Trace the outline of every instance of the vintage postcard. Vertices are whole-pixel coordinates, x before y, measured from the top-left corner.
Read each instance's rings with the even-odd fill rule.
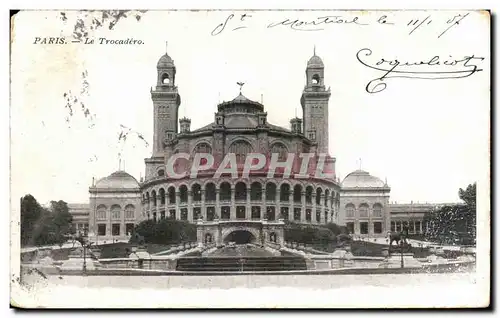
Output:
[[[447,308],[487,307],[490,303],[490,175],[491,15],[489,11],[415,10],[411,11],[301,10],[30,10],[12,13],[10,34],[11,224],[11,306],[26,308]]]

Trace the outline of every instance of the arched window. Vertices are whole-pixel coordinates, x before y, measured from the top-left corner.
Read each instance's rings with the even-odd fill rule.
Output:
[[[167,73],[163,73],[165,74],[162,74],[161,81],[162,84],[168,84],[170,83],[170,79],[168,74]]]
[[[201,186],[199,184],[194,184],[192,187],[193,202],[197,202],[201,201]]]
[[[290,185],[285,183],[281,185],[280,190],[280,201],[283,202],[287,202],[289,201],[290,191]]]
[[[149,209],[150,205],[150,195],[148,191],[146,194],[146,203]]]
[[[120,219],[121,217],[121,208],[120,206],[115,204],[111,206],[111,218],[114,219]]]
[[[285,145],[279,142],[275,143],[274,143],[271,148],[271,154],[278,154],[278,160],[281,161],[286,161],[288,153],[288,151]]]
[[[314,74],[312,78],[312,84],[319,84],[320,82],[320,78],[318,74]]]
[[[165,190],[162,188],[160,188],[159,193],[160,199],[160,203],[161,205],[165,205]]]
[[[362,217],[368,217],[368,210],[369,208],[367,204],[365,203],[364,203],[359,206],[359,216]]]
[[[255,182],[251,184],[251,188],[250,193],[251,191],[251,200],[254,201],[261,201],[262,199],[262,186],[259,182]]]
[[[216,188],[214,184],[212,183],[207,183],[205,189],[205,201],[216,201]]]
[[[299,203],[301,202],[302,198],[302,186],[298,184],[294,186],[293,197],[293,201]]]
[[[212,149],[210,145],[207,143],[204,142],[197,144],[194,150],[194,153],[212,153]]]
[[[350,204],[347,204],[345,208],[346,210],[346,217],[353,218],[355,215],[355,206],[353,204],[349,203]]]
[[[312,194],[313,190],[312,186],[308,186],[306,189],[306,203],[312,203]]]
[[[373,216],[376,217],[382,217],[382,205],[379,203],[377,203],[373,205]]]
[[[321,204],[321,200],[322,190],[321,188],[317,188],[316,193],[316,205],[320,205]]]
[[[245,162],[247,154],[252,153],[252,146],[247,142],[242,140],[238,140],[240,141],[237,141],[232,144],[231,145],[229,149],[229,153],[234,153],[236,157],[237,164],[242,164]]]
[[[179,189],[180,195],[180,202],[182,203],[186,203],[188,200],[188,189],[186,185],[181,185]]]
[[[106,218],[106,206],[101,204],[97,208],[97,219],[101,220],[105,220]]]
[[[205,153],[210,154],[212,153],[212,149],[210,145],[207,143],[203,142],[196,145],[196,146],[194,150],[194,154],[199,153]],[[199,166],[200,165],[204,165],[207,163],[207,159],[205,158],[200,158]]]
[[[246,201],[247,197],[247,188],[246,184],[242,182],[238,182],[235,186],[235,200],[240,201]]]
[[[135,219],[135,209],[134,205],[130,204],[125,207],[125,218],[128,219]]]
[[[330,193],[328,189],[325,190],[324,201],[324,206],[327,207],[328,205],[328,201],[330,198]]]
[[[168,200],[169,204],[175,204],[176,202],[176,194],[175,189],[172,185],[168,190]]]
[[[266,184],[266,201],[275,201],[276,199],[276,193],[277,188],[276,184],[270,182]]]
[[[231,199],[231,187],[229,183],[225,182],[220,185],[220,200],[223,201],[230,201]]]
[[[155,206],[156,208],[157,204],[156,195],[156,191],[154,190],[153,189],[151,196],[153,204],[153,206]]]

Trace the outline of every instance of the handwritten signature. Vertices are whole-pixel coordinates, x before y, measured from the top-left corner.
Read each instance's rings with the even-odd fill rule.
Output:
[[[382,76],[376,78],[368,82],[365,89],[369,93],[379,93],[387,88],[387,84],[385,80],[393,78],[420,79],[432,80],[443,79],[454,79],[465,78],[484,70],[477,67],[476,63],[484,60],[484,57],[477,57],[473,55],[464,57],[460,59],[446,59],[436,55],[431,58],[418,61],[401,61],[396,59],[392,60],[381,58],[373,64],[368,63],[364,58],[372,55],[372,49],[364,48],[357,52],[356,57],[361,64],[371,69],[382,72]]]

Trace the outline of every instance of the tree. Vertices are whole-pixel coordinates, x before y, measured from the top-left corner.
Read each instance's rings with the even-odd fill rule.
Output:
[[[54,239],[56,243],[60,244],[64,243],[67,239],[69,235],[73,233],[72,220],[72,216],[69,212],[69,209],[67,203],[61,200],[59,201],[51,201],[51,206],[52,214],[51,225],[54,235]]]
[[[136,244],[141,237],[145,243],[168,244],[176,244],[186,242],[191,242],[196,240],[196,225],[190,223],[186,221],[181,221],[173,219],[165,219],[160,221],[148,220],[144,221],[136,225],[132,237],[135,239],[130,241]]]
[[[21,246],[31,245],[35,244],[33,236],[36,227],[40,225],[36,224],[39,220],[43,211],[43,208],[31,194],[26,194],[21,200],[21,211],[20,215],[21,219],[20,225],[21,233]]]
[[[458,204],[439,207],[430,213],[425,215],[423,221],[427,226],[427,230],[425,234],[428,239],[442,243],[449,244],[457,243],[462,244],[475,244],[476,207],[476,184],[470,184],[465,190],[459,189],[458,193],[460,198],[466,204]]]

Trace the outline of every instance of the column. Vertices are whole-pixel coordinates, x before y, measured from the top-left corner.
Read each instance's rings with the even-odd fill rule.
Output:
[[[233,185],[231,185],[231,194],[230,211],[230,220],[235,220],[236,218],[236,212],[235,195],[235,186]]]
[[[205,191],[203,188],[201,191],[201,215],[204,221],[207,221],[207,216],[205,204]]]
[[[313,191],[312,196],[312,204],[311,219],[311,223],[315,222],[316,212],[316,193],[317,192]]]
[[[325,203],[327,199],[325,195],[323,194],[321,194],[321,202],[320,200],[321,206],[321,212],[320,219],[319,223],[323,223],[325,219],[324,217],[325,213]]]
[[[300,221],[301,223],[305,222],[305,218],[306,202],[306,193],[307,192],[303,191],[301,193],[301,208]]]
[[[181,219],[181,211],[179,207],[180,201],[180,193],[178,190],[176,193],[176,219],[179,220]]]
[[[279,211],[281,210],[281,192],[280,188],[277,188],[276,193],[276,210]],[[264,218],[268,219],[267,218],[267,207],[265,213]],[[275,214],[278,213],[280,212],[275,212]]]
[[[247,186],[247,193],[246,191],[247,199],[246,197],[245,219],[251,219],[251,186],[249,189]]]
[[[293,216],[295,205],[295,190],[293,186],[292,191],[292,193],[291,200],[289,205],[288,216],[290,219],[290,212]],[[279,210],[278,215],[282,212],[280,211]]]
[[[112,236],[112,232],[111,229],[112,225],[111,216],[111,209],[110,206],[107,210],[107,217],[106,234],[108,236]],[[111,204],[108,205],[111,206]]]
[[[126,238],[127,232],[126,234],[125,221],[125,206],[128,204],[124,204],[120,215],[120,236],[122,236]]]
[[[331,216],[330,216],[332,208],[331,209],[330,200],[331,202],[330,198],[331,194],[329,196],[325,196],[325,208],[324,210],[326,214],[326,223],[330,222],[328,221],[332,222],[331,220]]]
[[[215,209],[215,213],[216,219],[220,219],[221,218],[220,201],[220,189],[218,188],[216,188],[216,196]]]
[[[263,219],[263,215],[267,209],[267,204],[266,200],[267,200],[265,188],[262,195],[262,201],[260,207],[261,212],[260,213],[260,217],[261,221]]]
[[[189,222],[193,222],[193,202],[192,191],[190,190],[189,189],[187,193],[188,195],[188,207],[187,205],[188,213],[188,220]]]

